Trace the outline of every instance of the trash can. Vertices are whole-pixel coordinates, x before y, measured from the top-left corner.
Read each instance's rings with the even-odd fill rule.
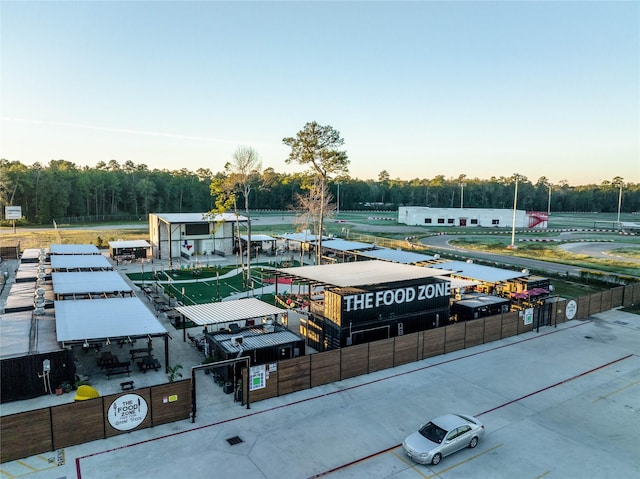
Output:
[[[231,394],[233,391],[233,386],[231,382],[226,382],[223,386],[223,390],[225,394]]]

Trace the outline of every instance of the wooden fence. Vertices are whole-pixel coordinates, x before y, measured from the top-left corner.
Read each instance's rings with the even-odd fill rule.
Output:
[[[250,401],[254,402],[425,359],[531,331],[537,326],[535,321],[526,325],[523,317],[518,311],[455,324],[439,328],[277,362],[266,380],[265,387],[251,392]],[[110,409],[125,394],[137,395],[148,404],[148,414],[132,431],[190,418],[192,404],[190,380],[183,380],[88,400],[3,416],[0,425],[0,463],[22,458],[98,439],[110,437],[128,432],[113,428],[106,416]],[[640,283],[592,294],[578,299],[574,319],[583,319],[600,312],[623,306],[629,306],[640,303]],[[567,300],[551,303],[550,325],[566,322]],[[244,399],[248,382],[246,368],[243,372]]]
[[[528,325],[519,311],[502,314],[454,324],[448,326],[349,347],[276,362],[270,369],[264,388],[250,391],[250,401],[254,402],[377,371],[475,346],[531,331],[538,326],[538,319]],[[640,283],[618,287],[579,298],[575,301],[577,308],[572,319],[584,319],[594,314],[623,306],[629,307],[640,302]],[[550,304],[549,323],[553,325],[565,322],[567,318],[567,300],[562,299]],[[243,371],[243,397],[246,398],[248,383],[247,372]]]
[[[119,399],[131,394],[140,397],[147,405],[147,412],[135,429],[137,430],[189,418],[191,413],[191,387],[189,379],[107,396],[3,416],[0,425],[0,462],[6,462],[62,448],[130,432],[112,426],[107,416]]]

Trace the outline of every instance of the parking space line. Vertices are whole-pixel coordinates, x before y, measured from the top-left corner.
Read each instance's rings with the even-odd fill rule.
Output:
[[[408,460],[402,455],[397,454],[396,452],[392,451],[391,452],[395,457],[399,459],[404,463],[408,465],[418,474],[425,479],[432,479],[438,477],[440,474],[445,473],[451,470],[469,462],[493,451],[503,446],[504,442],[499,444],[485,451],[483,451],[468,458],[430,475],[426,475],[418,468],[420,465],[414,462]],[[432,466],[424,464],[428,468]]]
[[[549,470],[535,477],[534,479],[540,479],[546,476],[552,472],[553,471]]]
[[[16,477],[16,476],[13,475],[5,471],[0,469],[0,473],[12,479]]]
[[[640,383],[640,380],[638,380],[611,392],[611,393],[601,396],[592,402],[594,402],[594,403],[607,398],[630,387],[634,386]]]

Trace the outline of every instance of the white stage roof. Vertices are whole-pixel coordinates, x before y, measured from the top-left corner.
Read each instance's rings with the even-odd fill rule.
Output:
[[[71,269],[113,269],[112,265],[107,258],[102,255],[86,254],[71,254],[67,255],[52,255],[50,258],[52,270]]]
[[[99,272],[53,272],[51,276],[52,277],[53,289],[55,295],[66,294],[84,294],[117,293],[121,292],[126,293],[132,292],[132,288],[122,277],[117,271],[101,271]]]
[[[96,245],[90,244],[53,244],[49,247],[51,255],[58,254],[64,255],[69,254],[100,254],[99,250]]]
[[[246,298],[244,299],[232,300],[213,303],[175,307],[174,309],[196,324],[204,326],[209,325],[227,323],[286,313],[287,310],[276,307],[255,298]]]
[[[122,337],[151,336],[166,335],[167,331],[145,304],[139,298],[130,297],[128,298],[117,298],[69,301],[71,300],[55,301],[56,329],[58,342],[70,342]]]
[[[388,262],[375,260],[354,262],[276,269],[282,273],[329,285],[341,287],[355,287],[418,279],[437,277],[443,275],[443,270]]]

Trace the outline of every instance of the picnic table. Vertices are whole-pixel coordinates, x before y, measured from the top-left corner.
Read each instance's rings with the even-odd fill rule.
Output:
[[[123,374],[125,373],[130,376],[130,366],[131,364],[129,360],[125,362],[116,362],[108,364],[105,364],[104,368],[105,368],[108,379],[110,379],[110,376],[118,374]]]
[[[159,361],[150,355],[143,357],[141,361],[137,362],[137,364],[141,372],[146,373],[147,370],[152,369],[157,371],[162,367]]]

